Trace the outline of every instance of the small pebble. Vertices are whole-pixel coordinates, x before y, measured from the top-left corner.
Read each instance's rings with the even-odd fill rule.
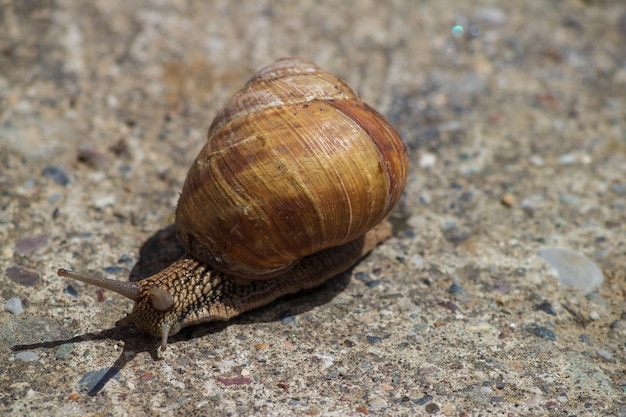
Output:
[[[563,194],[559,194],[559,201],[564,204],[573,205],[579,204],[580,202],[580,197],[571,194],[561,193]]]
[[[450,301],[444,300],[440,300],[436,302],[438,305],[443,307],[454,313],[460,310],[460,308],[454,303]]]
[[[490,289],[493,291],[504,295],[505,294],[509,293],[510,289],[510,288],[509,284],[503,281],[495,281]]]
[[[116,199],[114,195],[104,195],[100,196],[96,196],[92,198],[92,202],[95,207],[99,209],[102,209],[108,206],[114,206],[116,202]]]
[[[536,306],[535,307],[536,310],[542,311],[548,314],[555,316],[557,316],[556,310],[554,308],[549,302],[545,301],[544,302]]]
[[[589,346],[592,346],[592,344],[591,340],[588,335],[584,334],[582,334],[579,336],[579,340]]]
[[[434,414],[440,411],[440,407],[435,403],[430,403],[426,405],[425,410],[427,412],[431,414]]]
[[[463,291],[462,287],[461,287],[456,284],[452,284],[448,289],[447,291],[451,294],[462,293]]]
[[[614,184],[610,187],[613,192],[617,194],[622,195],[626,194],[626,184]]]
[[[269,348],[269,345],[266,343],[257,343],[253,345],[254,348],[258,350],[265,350]]]
[[[418,399],[414,399],[411,401],[417,405],[424,405],[432,401],[433,397],[430,395],[424,395],[424,396]]]
[[[321,366],[325,369],[330,367],[334,364],[334,360],[333,356],[321,354],[314,354],[313,356],[321,362]]]
[[[78,292],[77,291],[72,285],[68,285],[64,290],[64,293],[68,294],[73,297],[77,297],[78,296]]]
[[[431,204],[432,202],[432,198],[429,193],[423,192],[419,194],[419,199],[422,204],[427,205]]]
[[[521,201],[521,205],[522,209],[526,215],[530,218],[533,218],[535,213],[535,209],[532,202],[529,199],[525,199]]]
[[[281,319],[281,324],[285,325],[294,324],[292,325],[297,325],[297,319],[295,315],[291,315],[291,314],[286,316]]]
[[[327,380],[332,380],[338,378],[340,373],[338,369],[334,369],[330,371],[326,377]]]
[[[24,311],[21,299],[19,298],[11,298],[6,301],[3,306],[4,310],[16,315],[22,314]]]
[[[151,381],[155,379],[157,377],[151,372],[144,372],[144,373],[140,375],[139,379],[145,381]]]
[[[26,352],[20,352],[15,355],[16,358],[25,362],[36,361],[40,358],[38,354],[34,352],[28,351],[24,351]]]
[[[449,224],[444,224],[443,233],[445,239],[454,244],[458,244],[467,240],[470,236],[470,232],[467,228],[461,227],[457,227],[455,222],[454,227]]]
[[[559,404],[557,402],[553,401],[550,401],[546,402],[545,406],[548,411],[552,411],[555,410],[559,408]]]
[[[413,329],[420,333],[424,333],[429,330],[427,329],[429,328],[427,324],[423,323],[416,323],[414,324],[413,325]]]
[[[56,352],[56,357],[60,359],[67,359],[72,352],[73,352],[74,344],[70,343],[67,343],[60,345]]]
[[[33,254],[38,250],[44,247],[48,244],[49,239],[49,235],[38,235],[36,236],[26,237],[18,240],[15,245],[15,249],[18,254],[25,255]]]
[[[373,278],[368,272],[358,272],[355,274],[355,278],[360,281],[366,284],[367,287],[371,289],[375,287],[380,284],[381,280]]]
[[[19,267],[11,267],[6,270],[7,276],[14,282],[21,285],[28,286],[34,286],[39,283],[40,277],[38,273]]]
[[[102,382],[103,378],[107,377],[107,378],[111,377],[119,381],[120,377],[119,373],[119,369],[115,368],[102,368],[102,369],[86,372],[76,385],[76,390],[80,392],[89,392],[93,390],[98,384]]]
[[[606,350],[602,349],[598,349],[596,352],[597,355],[603,359],[608,362],[613,362],[614,360],[613,355],[609,352]]]
[[[502,196],[501,201],[502,204],[507,207],[512,207],[514,206],[516,201],[515,198],[512,194],[508,193]]]
[[[487,322],[483,320],[479,320],[475,322],[474,322],[468,326],[468,330],[473,331],[488,331],[493,329],[493,326],[491,325]]]
[[[575,164],[578,160],[577,156],[574,154],[564,154],[560,156],[559,156],[557,160],[557,163],[561,165],[570,165]]]
[[[132,258],[127,255],[123,255],[116,261],[119,263],[127,264],[131,264],[133,262],[133,258]]]
[[[367,272],[357,272],[355,275],[355,279],[356,279],[367,284],[373,281],[375,279]]]
[[[123,267],[115,266],[108,266],[103,268],[103,271],[110,274],[114,274],[119,273],[125,270]]]
[[[383,340],[383,337],[377,336],[367,336],[366,338],[368,343],[372,345],[378,343]]]
[[[51,178],[58,184],[65,186],[69,184],[70,180],[68,176],[61,167],[57,166],[48,166],[43,169],[42,174],[44,177]]]
[[[539,326],[535,326],[532,330],[533,330],[533,334],[544,339],[550,340],[552,341],[556,341],[556,337],[553,331],[544,327]]]
[[[367,283],[366,286],[370,289],[372,289],[379,285],[381,282],[380,278],[375,280],[371,280],[373,281]]]
[[[413,266],[419,267],[420,266],[424,263],[424,259],[421,256],[417,255],[412,258],[412,262]]]
[[[589,294],[601,286],[604,280],[602,270],[592,261],[583,254],[573,250],[562,248],[546,248],[539,250],[538,254],[542,258],[551,266],[557,270],[559,284],[576,289],[583,294]]]
[[[421,168],[427,168],[432,167],[436,164],[437,158],[435,154],[425,152],[420,155],[419,161],[418,163]]]
[[[88,146],[83,146],[79,149],[78,156],[78,160],[94,168],[100,168],[105,166],[108,161],[106,155]]]
[[[388,403],[387,402],[384,398],[380,397],[374,397],[369,401],[369,405],[372,410],[380,410],[388,407]]]

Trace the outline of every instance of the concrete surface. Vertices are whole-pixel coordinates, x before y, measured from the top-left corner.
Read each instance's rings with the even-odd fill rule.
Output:
[[[412,416],[567,416],[626,415],[626,7],[623,1],[486,1],[414,0],[341,2],[197,1],[4,1],[0,1],[0,305],[0,415],[107,415]],[[117,329],[112,324],[130,310],[131,303],[112,293],[70,282],[55,275],[56,268],[66,267],[123,280],[143,274],[152,264],[150,246],[176,253],[169,226],[186,170],[203,143],[206,130],[218,108],[255,70],[284,55],[302,55],[344,78],[398,127],[410,149],[412,169],[405,196],[394,215],[396,234],[347,274],[308,294],[290,297],[225,324],[197,326],[172,339],[164,355],[157,352],[158,342],[129,327]],[[602,288],[587,295],[558,284],[555,270],[536,255],[539,249],[551,246],[569,248],[590,258],[605,272]]]

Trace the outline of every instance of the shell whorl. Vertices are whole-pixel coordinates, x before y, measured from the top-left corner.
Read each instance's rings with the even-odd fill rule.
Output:
[[[212,123],[207,141],[188,173],[176,212],[176,221],[181,242],[190,253],[218,270],[242,277],[262,279],[269,278],[287,270],[303,257],[325,249],[341,245],[363,235],[387,216],[401,195],[407,176],[408,162],[403,142],[389,122],[372,108],[359,100],[356,93],[343,81],[312,64],[295,58],[288,58],[261,69],[227,104]]]

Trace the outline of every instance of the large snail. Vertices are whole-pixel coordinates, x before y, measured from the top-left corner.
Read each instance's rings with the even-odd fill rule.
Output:
[[[163,271],[135,283],[83,276],[61,268],[57,274],[117,292],[135,302],[132,312],[115,325],[122,325],[131,322],[146,333],[161,337],[161,350],[165,350],[168,336],[176,334],[183,327],[206,321],[227,320],[243,312],[266,304],[281,296],[320,285],[330,278],[348,269],[389,235],[391,228],[386,218],[402,194],[408,172],[408,161],[404,143],[389,122],[371,107],[359,100],[357,95],[344,81],[309,62],[296,58],[284,58],[258,71],[242,89],[236,93],[215,118],[208,132],[208,139],[189,171],[176,210],[177,235],[188,253]]]

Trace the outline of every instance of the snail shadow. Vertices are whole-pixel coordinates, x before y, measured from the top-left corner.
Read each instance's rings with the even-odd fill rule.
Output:
[[[247,312],[226,322],[209,322],[188,327],[168,339],[168,345],[172,346],[179,342],[203,337],[220,332],[231,326],[281,321],[287,317],[296,316],[329,302],[346,288],[350,281],[350,273],[343,273],[331,279],[317,288],[282,297],[270,304]],[[122,369],[140,353],[148,353],[154,361],[161,361],[158,351],[159,339],[144,334],[132,326],[116,327],[100,331],[53,341],[13,345],[11,351],[21,351],[41,348],[46,349],[57,348],[62,345],[97,340],[123,340],[124,344],[120,355],[109,368],[88,372],[76,386],[77,390],[92,396],[98,395],[111,379],[117,378]],[[129,274],[129,281],[136,282],[160,271],[186,253],[177,238],[175,225],[171,225],[158,231],[149,238],[140,249],[139,258]],[[90,382],[82,382],[89,375]]]

